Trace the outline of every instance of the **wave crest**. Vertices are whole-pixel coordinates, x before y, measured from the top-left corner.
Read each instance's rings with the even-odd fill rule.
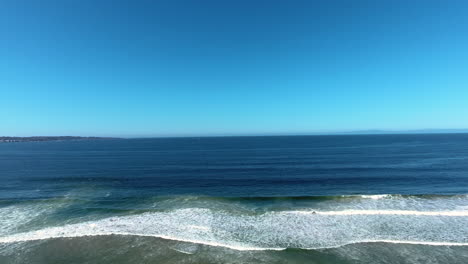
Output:
[[[112,235],[124,235],[147,236],[224,247],[239,250],[282,250],[286,248],[294,248],[311,249],[337,247],[351,243],[372,242],[403,243],[432,245],[463,246],[468,246],[468,218],[466,214],[460,215],[455,212],[446,211],[443,215],[439,212],[403,212],[388,214],[370,212],[365,214],[344,213],[339,214],[335,211],[308,213],[293,211],[271,212],[256,215],[238,214],[199,208],[191,208],[164,212],[156,212],[127,216],[106,218],[100,220],[46,228],[34,231],[14,234],[0,237],[0,243],[8,243],[55,238]]]

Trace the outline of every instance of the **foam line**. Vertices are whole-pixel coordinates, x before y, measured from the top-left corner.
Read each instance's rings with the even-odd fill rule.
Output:
[[[337,216],[344,215],[342,216],[353,215],[403,215],[426,216],[468,216],[468,211],[425,211],[403,210],[342,210],[340,211],[294,211],[292,212],[303,214],[331,215]]]
[[[17,237],[13,236],[0,238],[0,244],[23,242],[43,240],[58,238],[77,238],[84,237],[105,236],[118,235],[127,236],[150,237],[159,238],[168,240],[206,245],[216,247],[222,247],[240,251],[264,251],[262,250],[279,251],[284,250],[287,248],[259,247],[243,246],[239,246],[207,241],[200,240],[186,239],[163,235],[153,235],[133,233],[119,232],[109,232],[107,233],[84,234],[62,235],[50,236],[46,235],[40,236],[31,236]]]
[[[376,195],[356,195],[359,197],[366,199],[371,199],[376,200],[385,198],[389,198],[393,196],[392,195],[386,194],[378,194]]]
[[[456,242],[444,242],[424,241],[412,241],[394,240],[371,240],[367,241],[359,242],[361,243],[382,243],[401,244],[407,244],[420,245],[439,246],[468,246],[468,243]]]
[[[187,208],[172,211],[156,212],[106,218],[98,220],[45,228],[21,233],[8,233],[0,236],[0,243],[10,243],[59,238],[118,235],[144,236],[228,248],[235,250],[283,250],[287,248],[314,249],[339,247],[347,244],[372,242],[418,244],[437,246],[468,246],[468,216],[468,211],[414,211],[392,210],[355,210],[333,211],[272,211],[261,214],[244,214],[199,208]]]
[[[162,235],[153,235],[118,232],[110,232],[108,233],[103,233],[74,235],[52,236],[30,237],[24,237],[20,238],[8,237],[0,238],[0,243],[12,243],[34,241],[51,239],[56,238],[78,238],[83,237],[106,236],[116,235],[127,236],[150,237],[158,238],[175,241],[198,244],[216,247],[222,247],[240,251],[280,251],[285,250],[288,248],[276,247],[278,248],[268,247],[258,247],[238,246],[220,243],[197,240],[183,239],[175,237]],[[331,248],[336,248],[351,244],[372,243],[408,244],[417,245],[440,246],[468,246],[468,243],[448,242],[420,241],[387,240],[364,240],[362,241],[354,241],[334,246],[306,248],[299,248],[302,249],[311,250]]]

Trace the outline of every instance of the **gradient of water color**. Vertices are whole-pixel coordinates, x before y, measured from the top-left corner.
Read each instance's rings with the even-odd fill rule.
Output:
[[[467,263],[468,256],[468,134],[436,134],[432,135],[371,135],[262,137],[181,138],[12,143],[1,143],[0,150],[0,263],[280,263]]]

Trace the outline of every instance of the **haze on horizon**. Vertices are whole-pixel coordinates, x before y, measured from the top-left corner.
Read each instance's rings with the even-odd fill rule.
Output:
[[[459,0],[449,1],[422,0],[352,1],[339,0],[325,1],[190,1],[186,0],[156,1],[65,1],[51,0],[37,1],[8,0],[0,2],[0,136],[64,135],[121,136],[222,135],[297,134],[375,130],[400,131],[431,129],[442,130],[468,129],[468,2]]]

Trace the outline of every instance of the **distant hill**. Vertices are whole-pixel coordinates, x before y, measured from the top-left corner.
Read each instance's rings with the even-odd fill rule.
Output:
[[[100,139],[110,139],[112,138],[104,137],[89,137],[69,136],[42,136],[22,137],[10,137],[6,136],[4,137],[0,137],[0,142],[24,142],[45,141],[54,141],[75,140],[81,140]]]

